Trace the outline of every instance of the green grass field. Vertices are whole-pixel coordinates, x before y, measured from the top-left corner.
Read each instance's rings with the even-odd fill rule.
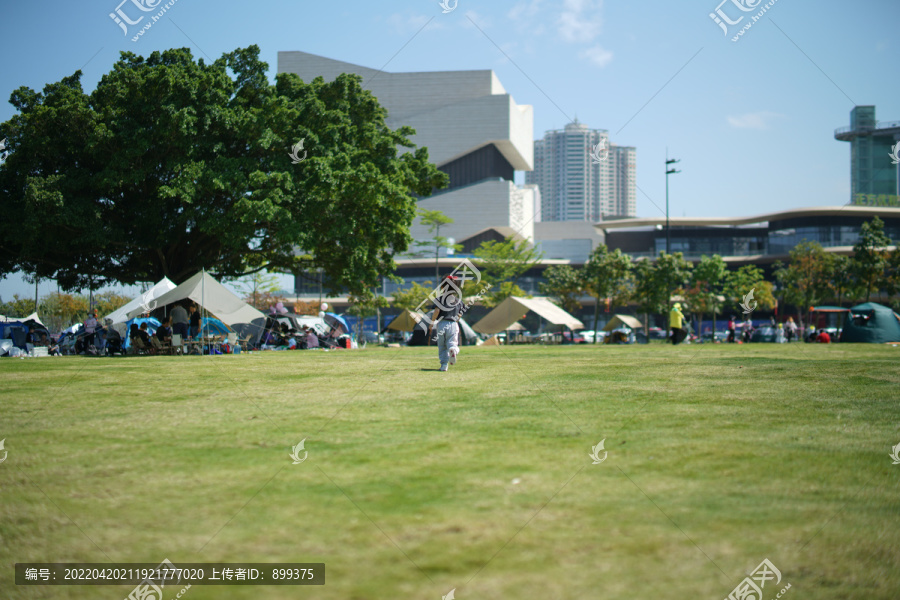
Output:
[[[763,600],[771,600],[789,582],[784,599],[897,599],[900,588],[900,465],[892,465],[891,446],[900,443],[900,349],[887,346],[797,345],[465,348],[450,373],[438,373],[435,348],[354,351],[260,353],[218,357],[53,358],[0,361],[0,434],[9,457],[0,466],[0,598],[124,598],[134,586],[15,586],[12,566],[17,562],[324,562],[327,584],[319,587],[191,587],[185,599],[439,599],[455,588],[456,599],[722,599],[765,558],[782,571],[782,582],[765,586]],[[308,459],[294,466],[288,453],[304,438]],[[606,461],[592,465],[591,448],[605,438]]]

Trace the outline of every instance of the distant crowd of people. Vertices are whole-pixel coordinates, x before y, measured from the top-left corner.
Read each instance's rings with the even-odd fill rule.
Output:
[[[201,328],[201,314],[196,303],[187,300],[176,304],[170,313],[156,329],[153,335],[163,345],[171,344],[173,335],[180,335],[184,341],[199,337]],[[104,327],[101,323],[96,309],[91,309],[83,323],[83,329],[76,343],[76,353],[93,353],[113,346],[117,352],[122,340],[118,333],[111,327]],[[128,336],[133,344],[137,338],[145,348],[150,349],[154,347],[148,326],[146,322],[139,325],[131,324]],[[54,353],[59,350],[51,344],[50,353]]]
[[[278,346],[286,346],[290,349],[312,349],[320,347],[320,340],[314,329],[305,325],[302,326],[300,332],[293,328],[289,328],[287,324],[283,323],[280,326],[276,323],[264,332],[260,342],[261,345]]]
[[[178,302],[157,328],[154,335],[161,346],[170,345],[174,335],[180,336],[182,340],[189,340],[197,338],[200,334],[202,322],[201,314],[196,303],[187,300],[183,302]],[[156,346],[152,341],[147,322],[143,322],[139,326],[133,323],[130,328],[129,335],[133,345],[136,339],[140,340],[140,346],[152,351]]]
[[[823,329],[816,331],[815,327],[811,326],[805,336],[803,328],[797,325],[791,316],[784,323],[776,322],[775,317],[770,317],[769,326],[774,332],[776,343],[789,343],[796,339],[817,343],[832,343],[831,336]],[[731,316],[727,323],[727,334],[726,343],[738,343],[738,330],[740,326],[740,342],[749,343],[756,329],[748,315],[746,320],[739,326],[737,316]],[[671,332],[669,339],[672,344],[676,345],[684,341],[688,335],[685,326],[685,317],[681,309],[681,303],[674,303],[669,315],[669,325]]]

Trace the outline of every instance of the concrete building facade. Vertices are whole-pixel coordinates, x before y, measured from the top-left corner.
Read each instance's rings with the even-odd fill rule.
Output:
[[[548,131],[541,140],[534,142],[534,170],[526,174],[526,182],[540,187],[542,198],[538,216],[541,221],[582,221],[597,222],[606,217],[632,217],[636,215],[636,148],[611,144],[607,130],[589,128],[576,120],[562,130]]]
[[[441,228],[441,236],[462,240],[490,226],[511,227],[533,242],[536,203],[541,199],[535,186],[520,187],[514,184],[515,171],[530,171],[533,167],[533,108],[528,105],[518,105],[506,91],[492,70],[398,73],[384,72],[303,52],[278,52],[278,73],[297,73],[305,82],[320,76],[329,82],[344,72],[362,75],[364,87],[373,93],[388,112],[386,123],[392,130],[404,125],[415,128],[417,134],[410,138],[418,147],[428,147],[429,159],[450,176],[450,187],[420,201],[421,208],[441,211],[455,221]],[[417,219],[410,230],[416,241],[425,241],[433,236]]]

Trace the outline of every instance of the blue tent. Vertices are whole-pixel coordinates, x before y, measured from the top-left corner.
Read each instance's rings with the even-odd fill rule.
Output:
[[[233,329],[217,318],[209,317],[202,318],[201,331],[203,335],[212,336],[225,336],[229,333],[233,332]]]
[[[27,342],[33,341],[31,336],[36,336],[42,333],[50,337],[49,332],[42,324],[32,319],[21,319],[17,320],[7,319],[0,323],[0,339],[12,339],[14,345],[24,350]]]
[[[136,324],[139,328],[142,323],[147,323],[148,332],[151,336],[155,334],[156,329],[160,326],[160,322],[155,318],[151,317],[145,318],[136,317],[126,322],[126,334],[124,337],[125,347],[126,349],[130,347],[130,337],[131,325]]]

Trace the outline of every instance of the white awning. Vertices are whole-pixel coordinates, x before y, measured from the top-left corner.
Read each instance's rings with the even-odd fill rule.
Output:
[[[177,287],[173,282],[165,277],[140,296],[132,300],[123,306],[104,317],[102,322],[108,322],[112,324],[123,323],[129,320],[128,314],[134,310],[140,308],[145,304],[148,308],[157,306],[152,302],[160,296]]]
[[[571,329],[582,329],[584,326],[582,322],[545,298],[530,298],[508,297],[477,323],[472,327],[476,332],[491,334],[505,331],[531,311],[536,313],[551,324],[565,326]]]

